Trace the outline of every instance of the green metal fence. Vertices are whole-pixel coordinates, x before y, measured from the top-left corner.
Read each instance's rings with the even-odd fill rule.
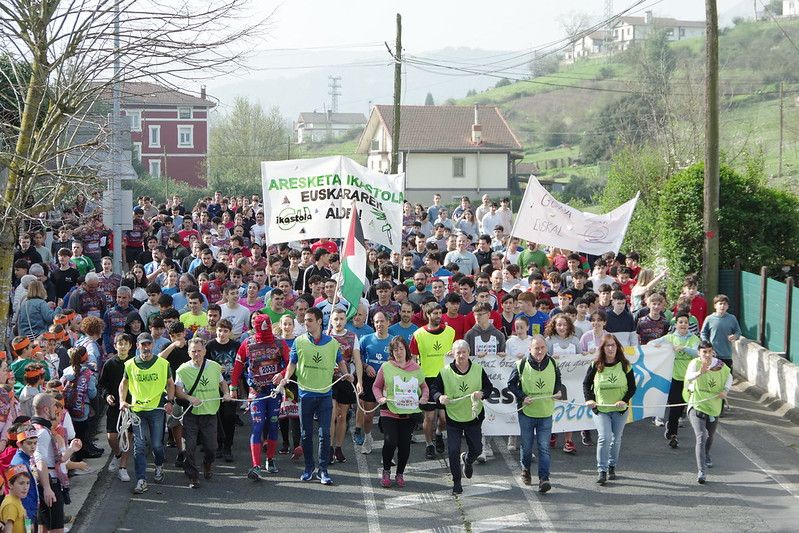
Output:
[[[792,291],[791,319],[790,330],[792,333],[790,337],[789,356],[791,361],[796,364],[799,364],[799,288],[793,286]]]

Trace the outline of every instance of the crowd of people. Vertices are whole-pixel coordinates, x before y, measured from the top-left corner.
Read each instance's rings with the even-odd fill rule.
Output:
[[[64,504],[69,502],[69,472],[85,468],[84,460],[106,453],[95,443],[102,418],[111,457],[108,468],[140,494],[148,490],[147,459],[151,449],[155,465],[152,481],[164,482],[165,445],[173,445],[191,488],[212,477],[214,460],[234,461],[234,435],[245,409],[250,419],[249,479],[259,481],[278,471],[277,456],[290,454],[306,463],[301,480],[333,484],[328,465],[347,461],[342,447],[350,425],[357,452],[372,453],[375,412],[383,437],[381,485],[403,487],[412,435],[420,426],[427,459],[448,455],[455,495],[462,492],[462,477],[471,478],[474,464],[493,455],[480,430],[485,416],[481,400],[491,392],[492,384],[476,359],[491,353],[517,362],[507,386],[518,402],[520,437],[509,436],[507,447],[518,454],[522,482],[533,485],[532,460],[537,455],[538,490],[550,491],[550,452],[559,442],[552,433],[552,416],[561,388],[557,359],[568,353],[593,358],[583,384],[586,403],[595,413],[598,484],[615,479],[623,430],[636,382],[623,350],[639,344],[672,344],[676,353],[667,418],[658,421],[670,446],[679,447],[678,429],[685,414],[696,434],[697,481],[705,483],[713,436],[731,380],[731,343],[741,332],[724,295],[715,296],[711,314],[694,276],[686,277],[680,297],[668,304],[660,282],[665,275],[641,266],[636,252],[590,256],[513,238],[509,198],[496,202],[485,195],[475,209],[467,196],[451,212],[436,193],[430,206],[404,204],[402,250],[370,245],[367,261],[368,286],[359,302],[347,302],[339,295],[340,243],[327,238],[270,245],[260,198],[224,197],[220,191],[187,208],[176,195],[157,205],[149,196],[137,199],[131,229],[123,233],[122,271],[113,269],[113,235],[103,224],[98,199],[79,196],[74,205],[23,229],[15,253],[9,350],[0,353],[0,456],[6,494],[0,517],[17,525],[20,500],[28,524],[57,532],[64,527]],[[574,435],[565,433],[561,450],[577,454]],[[583,447],[595,446],[590,430],[579,435]],[[319,425],[318,453],[314,453],[314,423]],[[198,441],[204,450],[200,469],[196,456]],[[132,454],[134,476],[127,471]]]

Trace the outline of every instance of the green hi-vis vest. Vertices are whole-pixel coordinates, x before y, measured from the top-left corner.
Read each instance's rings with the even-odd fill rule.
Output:
[[[419,405],[419,399],[421,395],[421,389],[420,385],[424,380],[424,374],[420,367],[413,371],[407,371],[399,368],[390,362],[386,362],[382,366],[388,409],[393,413],[398,414],[410,414],[420,412]]]
[[[298,387],[306,391],[325,393],[330,391],[332,384],[332,378],[340,345],[336,340],[332,339],[323,345],[316,345],[305,334],[295,339],[295,346],[298,357],[296,372]]]
[[[436,377],[445,366],[445,355],[450,352],[455,338],[455,331],[451,326],[446,326],[443,332],[436,334],[432,334],[424,328],[420,328],[415,331],[413,335],[415,337],[419,353],[419,363],[424,373],[424,377]]]
[[[516,362],[517,371],[519,374],[519,382],[522,390],[526,395],[536,399],[532,403],[524,407],[522,412],[529,417],[536,418],[544,418],[551,417],[554,411],[554,399],[550,397],[555,393],[554,389],[556,380],[555,361],[550,358],[546,367],[540,371],[531,367],[528,361],[522,366],[523,359]]]
[[[690,335],[686,338],[682,338],[675,333],[666,335],[666,340],[673,345],[675,352],[675,358],[673,368],[673,375],[672,379],[682,381],[684,381],[686,372],[689,364],[696,357],[682,350],[682,348],[692,348],[696,350],[698,348],[700,341],[699,337],[695,335]]]
[[[134,357],[125,362],[125,374],[128,380],[129,392],[132,398],[131,409],[136,412],[149,411],[159,407],[162,396],[165,391],[169,374],[169,362],[164,358],[154,356],[156,361],[148,368],[144,369],[138,366]]]
[[[622,400],[628,389],[626,375],[622,363],[618,363],[612,366],[605,366],[603,371],[595,373],[593,384],[597,404],[610,405]],[[598,411],[603,413],[624,411],[627,408],[621,408],[615,407],[597,407]]]
[[[440,373],[444,386],[444,393],[452,401],[445,406],[448,417],[457,422],[468,422],[474,420],[475,417],[472,412],[472,400],[466,400],[454,401],[454,400],[467,396],[482,389],[482,375],[483,371],[482,366],[472,363],[469,370],[465,375],[458,374],[452,369],[451,365],[447,365]],[[483,406],[482,401],[479,403],[478,414],[482,412]]]
[[[192,361],[184,363],[177,369],[177,375],[183,385],[184,390],[188,393],[193,384],[197,381],[197,385],[191,395],[204,401],[198,406],[192,407],[191,413],[195,415],[216,415],[220,406],[220,399],[210,400],[213,398],[218,398],[221,396],[220,385],[222,373],[220,365],[214,361],[206,359],[202,374],[199,380],[196,380],[200,369],[195,367]]]
[[[716,397],[719,393],[723,392],[731,371],[727,365],[722,365],[721,369],[717,371],[710,371],[700,375],[690,385],[687,381],[684,385],[683,396],[689,404],[689,408],[692,407],[698,411],[717,418],[721,414],[723,399]],[[691,363],[696,371],[701,365],[701,360],[696,357]],[[689,391],[689,384],[691,388]]]

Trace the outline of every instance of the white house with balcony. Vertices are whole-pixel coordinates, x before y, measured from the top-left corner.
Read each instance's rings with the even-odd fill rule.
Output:
[[[603,30],[598,30],[579,36],[564,52],[564,63],[571,63],[578,59],[602,55],[606,50],[608,44],[611,39],[607,31]]]
[[[654,17],[651,11],[647,11],[643,17],[623,16],[616,19],[611,28],[613,43],[615,50],[625,50],[635,42],[644,40],[654,31],[665,30],[669,41],[676,41],[704,36],[705,32],[705,22],[680,20],[672,18]]]
[[[406,172],[406,197],[409,201],[429,203],[433,193],[439,192],[445,202],[464,195],[475,198],[484,193],[494,196],[509,195],[516,161],[522,158],[522,146],[497,106],[400,106],[399,172]],[[367,125],[359,140],[357,153],[367,155],[367,168],[388,172],[391,166],[393,119],[393,105],[375,105],[372,109]]]
[[[315,112],[301,112],[294,126],[297,143],[333,141],[341,138],[348,132],[354,129],[362,129],[366,123],[366,116],[362,113],[335,113],[328,111],[323,113]]]

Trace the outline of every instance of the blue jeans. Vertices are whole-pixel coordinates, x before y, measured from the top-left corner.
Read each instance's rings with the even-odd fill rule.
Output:
[[[133,427],[134,443],[134,460],[136,480],[145,480],[147,467],[147,448],[149,443],[154,456],[155,464],[159,466],[163,465],[165,453],[164,444],[165,413],[161,408],[148,411],[142,411],[134,413],[141,419],[140,427]]]
[[[549,480],[551,457],[549,442],[553,424],[552,417],[540,418],[535,418],[527,416],[523,412],[519,412],[518,418],[520,429],[520,460],[523,469],[529,471],[531,466],[533,447],[537,441],[538,461],[538,478],[541,480]]]
[[[299,402],[299,410],[301,426],[301,435],[306,472],[312,472],[315,467],[313,448],[314,415],[317,416],[319,427],[319,470],[326,471],[329,463],[330,441],[330,428],[332,412],[332,396],[329,394],[325,396],[303,396]]]
[[[599,472],[607,472],[609,467],[615,467],[618,463],[621,441],[627,418],[627,411],[622,412],[614,411],[607,413],[597,412],[593,418],[598,432],[597,447],[597,468]]]

